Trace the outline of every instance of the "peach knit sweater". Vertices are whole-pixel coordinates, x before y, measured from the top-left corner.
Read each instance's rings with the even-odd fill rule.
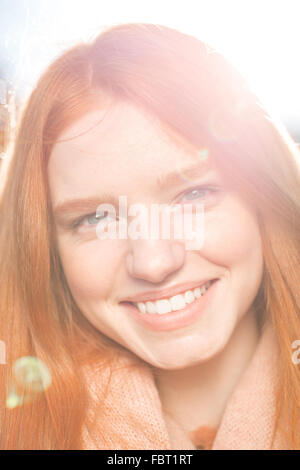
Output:
[[[196,450],[201,442],[197,437],[202,436],[203,448],[216,450],[221,449],[249,449],[266,450],[271,449],[271,436],[274,424],[274,386],[277,375],[276,360],[279,351],[271,324],[266,324],[263,328],[255,351],[234,389],[226,405],[218,429],[196,430],[188,435],[185,431],[163,412],[152,369],[143,362],[139,367],[128,369],[128,365],[141,363],[130,353],[124,352],[116,361],[103,408],[98,405],[103,402],[104,385],[109,373],[107,368],[84,366],[84,371],[91,395],[87,416],[90,421],[86,420],[82,433],[84,449],[129,450],[151,449],[156,450]],[[277,435],[272,449],[288,449],[281,435]]]

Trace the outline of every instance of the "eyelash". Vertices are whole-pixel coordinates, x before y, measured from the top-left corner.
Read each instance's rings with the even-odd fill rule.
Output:
[[[210,186],[197,186],[193,188],[186,191],[182,194],[182,197],[187,194],[191,193],[196,190],[198,190],[201,192],[205,191],[209,191],[215,194],[218,190],[218,188]],[[96,211],[92,213],[86,214],[76,219],[72,222],[71,227],[75,231],[87,217],[92,216],[96,214]],[[99,219],[99,221],[101,220],[103,219]],[[190,200],[193,201],[193,200],[194,199]]]

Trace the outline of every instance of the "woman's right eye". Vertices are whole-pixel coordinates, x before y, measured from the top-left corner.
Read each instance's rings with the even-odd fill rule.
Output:
[[[72,228],[74,229],[80,226],[93,226],[104,220],[105,221],[107,221],[107,215],[109,215],[107,211],[102,212],[97,214],[96,212],[95,212],[82,216],[74,221],[72,224]],[[90,223],[84,223],[85,220],[89,222],[90,220],[94,220],[96,224]],[[110,216],[114,220],[116,219],[115,218],[111,213]]]

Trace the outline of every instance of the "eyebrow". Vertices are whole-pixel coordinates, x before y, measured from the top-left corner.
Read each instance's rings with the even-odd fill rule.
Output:
[[[64,217],[65,215],[73,213],[84,213],[90,211],[95,211],[98,206],[102,203],[112,204],[114,207],[118,207],[119,201],[119,195],[116,197],[108,193],[102,193],[101,195],[87,198],[77,198],[64,201],[56,205],[54,209],[54,217],[58,220]],[[171,172],[166,175],[159,175],[156,181],[156,185],[159,190],[162,190],[166,188],[186,181],[191,178],[194,179],[202,176],[211,168],[210,161],[209,163],[205,160],[184,168],[178,169]]]
[[[211,162],[207,160],[200,162],[199,161],[192,165],[179,169],[174,170],[166,175],[159,175],[157,179],[157,186],[160,190],[165,188],[181,182],[187,179],[193,179],[198,178],[207,172],[211,167]]]

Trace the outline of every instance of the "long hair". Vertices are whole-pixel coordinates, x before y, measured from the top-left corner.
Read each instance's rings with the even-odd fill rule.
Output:
[[[111,25],[90,43],[77,45],[57,58],[42,75],[22,112],[12,152],[1,172],[0,231],[0,339],[5,342],[7,363],[0,365],[0,449],[82,449],[79,430],[85,420],[87,389],[79,370],[81,364],[108,364],[119,350],[118,345],[104,336],[91,325],[76,305],[65,279],[56,244],[47,177],[47,162],[53,146],[63,129],[86,112],[103,104],[105,95],[118,101],[127,100],[159,120],[164,128],[200,148],[205,141],[226,181],[256,210],[263,244],[264,274],[255,302],[260,322],[268,318],[273,324],[280,351],[278,366],[279,379],[276,391],[276,429],[284,433],[291,449],[300,449],[300,381],[299,366],[292,361],[292,343],[300,338],[299,297],[300,261],[299,247],[300,233],[300,160],[298,148],[284,127],[275,122],[242,77],[225,58],[199,39],[165,26],[145,23]],[[5,407],[6,396],[13,388],[13,364],[21,356],[36,356],[50,369],[52,382],[37,398],[14,408]],[[28,385],[18,393],[26,397]]]

